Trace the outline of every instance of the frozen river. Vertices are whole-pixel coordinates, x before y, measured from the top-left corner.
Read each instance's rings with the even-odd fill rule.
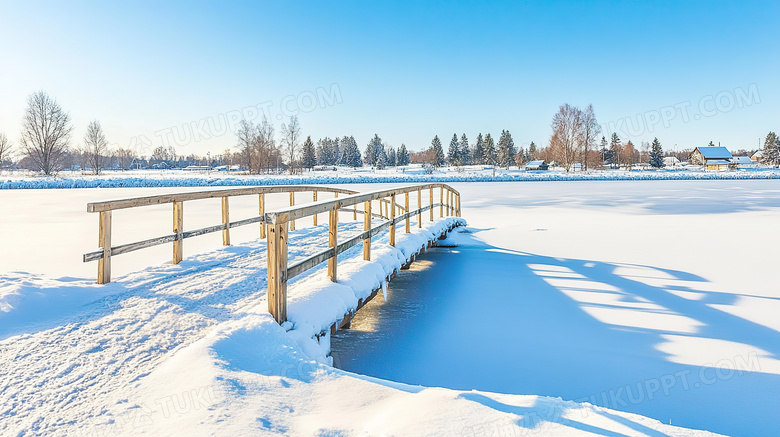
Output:
[[[780,425],[780,318],[780,287],[775,276],[780,234],[771,230],[780,217],[780,184],[774,181],[704,182],[485,184],[456,185],[463,195],[464,216],[469,222],[469,231],[452,238],[460,247],[435,249],[391,284],[386,302],[380,297],[359,312],[350,330],[339,333],[332,341],[335,364],[346,370],[410,384],[521,394],[539,394],[576,400],[649,416],[667,423],[735,435],[772,435]]]

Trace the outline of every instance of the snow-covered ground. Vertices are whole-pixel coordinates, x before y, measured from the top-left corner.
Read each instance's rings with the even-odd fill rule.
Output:
[[[418,164],[408,167],[390,168],[381,170],[341,168],[337,171],[308,171],[301,175],[238,175],[221,172],[186,172],[179,170],[144,170],[120,172],[109,172],[102,176],[82,175],[77,172],[63,172],[57,177],[34,177],[25,173],[0,175],[0,189],[94,188],[147,187],[183,187],[312,184],[404,183],[425,182],[487,182],[617,180],[709,180],[780,179],[780,169],[768,168],[754,168],[729,171],[704,171],[699,167],[674,168],[655,170],[603,170],[584,172],[566,173],[559,169],[547,171],[528,171],[516,168],[504,169],[479,166],[453,167],[441,168],[428,175]]]
[[[397,354],[376,356],[386,367],[408,368],[411,351],[437,343],[423,356],[440,379],[427,382],[454,389],[418,386],[413,373],[391,382],[332,368],[323,354],[330,337],[317,344],[310,336],[376,286],[437,229],[427,228],[421,236],[398,236],[405,253],[386,245],[386,236],[374,243],[375,262],[363,263],[356,246],[339,265],[340,283],[331,285],[321,270],[297,279],[290,290],[290,317],[296,328],[277,326],[266,312],[264,243],[253,240],[248,229],[245,243],[207,252],[195,243],[180,265],[163,264],[171,248],[107,286],[92,285],[94,266],[80,275],[57,272],[58,259],[50,258],[51,274],[32,257],[22,257],[12,270],[5,267],[8,256],[38,246],[40,236],[17,232],[4,234],[0,292],[0,434],[263,434],[326,435],[379,434],[514,435],[706,435],[659,422],[740,435],[770,435],[777,426],[779,292],[771,275],[780,238],[772,230],[780,211],[780,189],[774,180],[757,181],[698,181],[487,183],[454,184],[461,192],[468,231],[451,238],[463,246],[429,256],[441,281],[428,281],[432,293],[449,297],[430,311],[432,330],[418,332]],[[96,218],[83,212],[85,202],[119,196],[102,189],[58,191],[30,200],[38,191],[0,191],[0,198],[15,215],[3,218],[3,228],[36,219],[40,229],[55,226],[59,210],[73,211],[62,237],[82,226],[90,240],[80,246],[54,243],[49,249],[69,260],[95,248]],[[298,229],[292,236],[292,258],[315,251],[324,240],[323,227]],[[170,211],[158,211],[162,232],[150,224],[139,229],[152,235],[169,231]],[[479,356],[485,364],[477,379],[447,380],[467,373]],[[642,401],[627,397],[631,387],[641,387]],[[345,235],[360,228],[359,223],[343,223]],[[192,212],[214,221],[208,207]],[[400,336],[387,332],[388,348]],[[114,259],[118,268],[126,255]],[[650,418],[616,410],[639,412]]]

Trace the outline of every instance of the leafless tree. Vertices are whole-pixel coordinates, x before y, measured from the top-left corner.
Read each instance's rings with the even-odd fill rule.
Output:
[[[119,165],[121,169],[125,170],[129,168],[135,158],[135,154],[133,150],[124,148],[119,148],[116,152],[116,156]]]
[[[274,168],[279,164],[281,156],[280,152],[276,144],[275,137],[275,131],[274,127],[268,120],[264,114],[261,121],[257,127],[255,147],[257,156],[258,168],[267,172]]]
[[[4,133],[0,133],[0,168],[2,168],[3,162],[10,159],[11,154],[12,144]]]
[[[557,160],[568,173],[574,164],[582,142],[582,111],[576,107],[572,106],[567,103],[561,106],[553,118],[552,125],[553,133],[550,142],[550,147],[554,152]]]
[[[84,153],[86,157],[88,167],[91,167],[96,175],[100,174],[109,151],[107,140],[100,124],[97,120],[93,120],[88,126],[84,139]]]
[[[37,168],[46,175],[50,175],[60,169],[63,156],[67,149],[72,129],[69,115],[65,113],[56,101],[44,92],[40,91],[33,94],[28,98],[28,105],[23,120],[21,139],[21,147],[23,152]]]
[[[300,141],[301,130],[297,116],[294,115],[290,117],[290,121],[288,125],[282,124],[282,144],[286,152],[289,159],[290,171],[294,172],[295,165]]]
[[[583,156],[582,163],[583,170],[587,172],[589,161],[594,157],[599,155],[590,153],[596,148],[596,142],[601,132],[601,128],[597,121],[592,104],[589,104],[584,111],[581,112],[581,136],[580,136],[582,147]]]
[[[251,121],[242,120],[236,133],[238,139],[237,144],[242,163],[250,173],[256,173],[255,147],[256,137],[255,127]]]

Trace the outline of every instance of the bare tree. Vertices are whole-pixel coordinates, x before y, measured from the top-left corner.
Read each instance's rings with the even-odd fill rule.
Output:
[[[124,170],[128,169],[135,157],[134,151],[130,149],[120,148],[116,150],[116,155],[120,168]]]
[[[258,125],[255,140],[255,150],[257,155],[258,169],[263,170],[267,172],[278,165],[281,156],[276,144],[274,136],[275,131],[273,126],[268,120],[264,114],[261,121]]]
[[[10,159],[11,153],[12,144],[4,133],[0,133],[0,168],[2,168],[3,162]]]
[[[36,167],[46,175],[50,175],[59,170],[63,156],[67,149],[72,129],[69,115],[65,113],[56,101],[44,92],[40,91],[33,94],[28,98],[28,105],[23,119],[21,139],[21,147],[24,153]]]
[[[581,140],[583,155],[582,164],[584,172],[588,170],[588,165],[592,158],[599,156],[596,154],[592,154],[591,151],[595,149],[597,139],[601,132],[601,128],[597,121],[592,104],[589,104],[584,111],[581,112]]]
[[[582,122],[583,116],[581,110],[567,103],[561,106],[553,118],[552,125],[553,133],[550,142],[550,147],[555,154],[557,160],[564,168],[568,172],[571,170],[579,151],[582,141]]]
[[[91,167],[96,175],[100,174],[109,151],[107,140],[100,124],[97,120],[93,120],[88,126],[84,139],[84,152],[89,167]]]
[[[286,152],[289,159],[290,170],[292,174],[294,171],[300,140],[301,130],[297,116],[294,115],[290,117],[290,121],[288,125],[282,124],[282,144]]]

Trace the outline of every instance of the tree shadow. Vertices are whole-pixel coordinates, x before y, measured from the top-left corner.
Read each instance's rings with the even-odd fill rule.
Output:
[[[724,433],[765,435],[780,423],[772,393],[780,392],[780,375],[759,371],[755,366],[728,373],[716,366],[690,366],[659,348],[674,338],[727,341],[760,350],[759,359],[777,359],[780,354],[780,332],[725,312],[711,305],[731,305],[742,295],[707,291],[706,280],[694,273],[650,267],[551,257],[490,247],[465,232],[458,236],[459,248],[434,250],[422,258],[433,266],[401,275],[391,284],[388,301],[362,309],[352,324],[353,330],[337,334],[332,341],[333,350],[345,370],[411,384],[515,394],[535,394],[580,401],[652,417],[667,423]],[[755,363],[750,357],[737,357],[725,350],[717,356],[726,364]],[[694,293],[697,299],[685,298],[675,291]]]

